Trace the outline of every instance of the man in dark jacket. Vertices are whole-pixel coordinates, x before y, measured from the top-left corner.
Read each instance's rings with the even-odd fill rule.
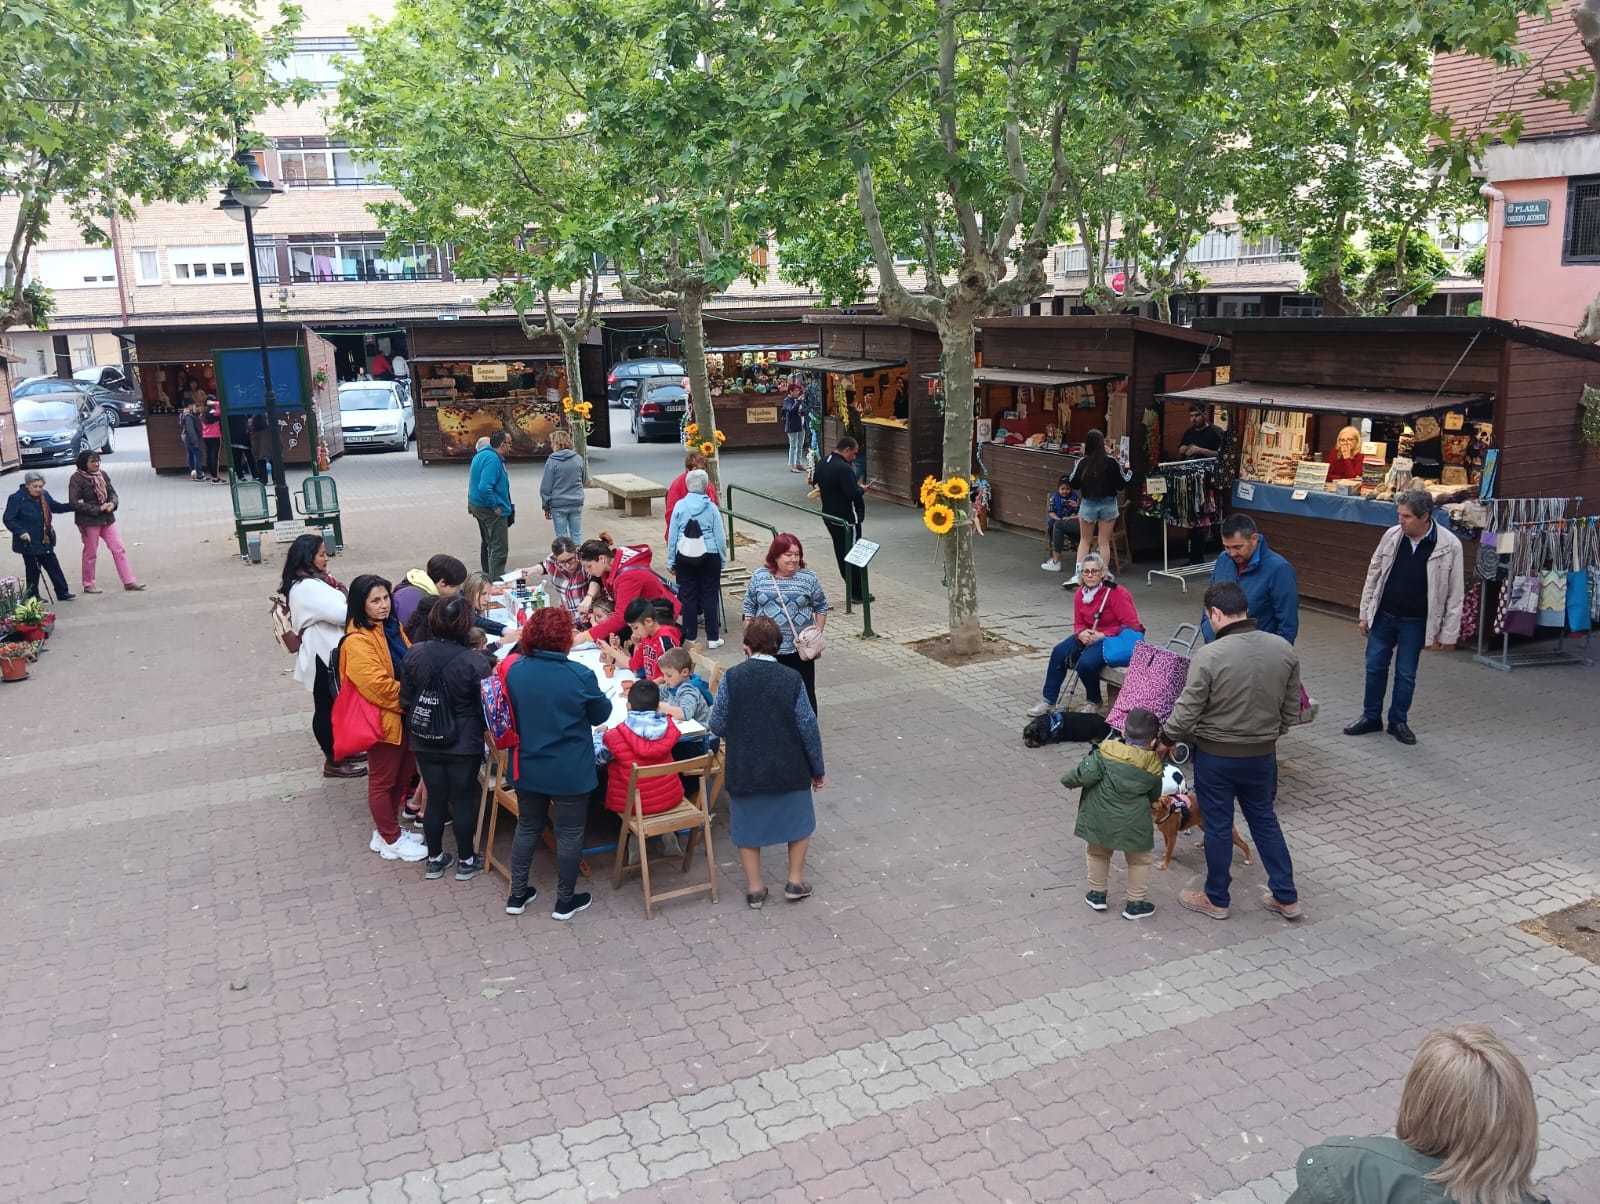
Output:
[[[859,452],[857,439],[847,435],[839,440],[833,453],[817,466],[814,473],[814,481],[820,493],[823,514],[846,521],[850,525],[832,522],[826,524],[833,543],[838,567],[853,603],[863,602],[860,571],[845,562],[845,556],[861,534],[861,526],[864,520],[864,490],[856,477],[853,465]]]
[[[75,599],[55,554],[59,538],[54,519],[56,512],[71,514],[70,507],[51,497],[45,489],[45,478],[38,472],[31,471],[25,474],[24,482],[7,501],[3,521],[5,528],[12,532],[12,549],[24,559],[27,596],[37,597],[40,572],[48,575],[58,601]]]
[[[1249,605],[1249,615],[1259,631],[1280,636],[1293,645],[1298,634],[1298,592],[1295,571],[1285,558],[1271,549],[1251,518],[1243,514],[1234,514],[1221,525],[1224,555],[1218,557],[1213,570],[1212,583],[1236,582],[1244,589]],[[1216,637],[1208,619],[1202,618],[1202,632],[1208,641]]]

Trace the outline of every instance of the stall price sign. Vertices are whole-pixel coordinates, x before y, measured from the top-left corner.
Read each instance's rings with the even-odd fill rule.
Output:
[[[846,554],[844,558],[845,563],[858,567],[866,568],[879,549],[880,544],[863,539],[858,539]]]
[[[1309,461],[1302,461],[1296,467],[1293,484],[1297,488],[1323,488],[1326,484],[1331,466],[1327,462]]]
[[[472,378],[475,383],[503,383],[507,381],[507,368],[505,364],[493,363],[482,363],[472,365]]]
[[[778,409],[774,407],[751,407],[746,412],[748,424],[761,424],[776,423],[778,419]]]

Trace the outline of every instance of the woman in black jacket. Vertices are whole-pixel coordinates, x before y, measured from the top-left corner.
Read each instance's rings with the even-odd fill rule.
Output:
[[[494,668],[486,655],[466,644],[473,625],[471,607],[459,595],[440,600],[428,614],[430,641],[414,645],[406,655],[401,674],[400,706],[406,721],[419,772],[428,791],[423,825],[428,857],[425,877],[440,879],[454,859],[441,849],[447,815],[454,830],[459,856],[455,877],[462,882],[482,872],[484,862],[475,849],[479,769],[483,760],[485,726],[479,684]],[[444,738],[430,741],[418,731],[423,725],[419,705],[425,708],[436,704],[443,709]]]
[[[12,550],[24,558],[27,596],[38,597],[38,583],[42,572],[48,576],[58,601],[70,600],[74,598],[56,555],[59,536],[55,524],[55,514],[70,514],[70,507],[51,497],[46,490],[44,475],[31,471],[25,474],[24,482],[6,502],[3,522],[6,529],[12,532]]]
[[[1078,515],[1080,532],[1075,571],[1063,588],[1075,588],[1079,583],[1079,570],[1090,553],[1097,550],[1109,565],[1113,530],[1119,513],[1118,493],[1127,487],[1132,475],[1117,459],[1106,453],[1103,433],[1092,429],[1085,438],[1083,455],[1074,468],[1068,483],[1081,494],[1081,502]]]

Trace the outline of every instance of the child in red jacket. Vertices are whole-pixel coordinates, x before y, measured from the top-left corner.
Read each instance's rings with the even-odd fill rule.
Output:
[[[659,712],[660,692],[655,682],[640,680],[631,685],[628,695],[628,712],[622,723],[596,738],[596,760],[608,764],[605,808],[620,814],[626,811],[632,768],[669,764],[673,759],[673,747],[682,736],[671,717]],[[641,813],[647,815],[670,810],[683,799],[683,784],[676,774],[641,780],[639,786]]]
[[[627,666],[640,680],[653,681],[660,679],[659,658],[667,650],[682,645],[682,635],[677,627],[659,623],[652,600],[640,597],[631,601],[623,615],[631,634],[631,653],[612,645],[600,645],[602,656],[618,667]]]

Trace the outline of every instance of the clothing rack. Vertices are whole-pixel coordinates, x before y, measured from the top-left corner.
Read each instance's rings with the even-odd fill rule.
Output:
[[[1507,673],[1514,668],[1593,664],[1587,653],[1600,591],[1600,518],[1576,516],[1583,499],[1579,498],[1483,499],[1487,522],[1484,531],[1515,534],[1515,549],[1480,558],[1477,567],[1479,612],[1475,662]],[[1513,654],[1510,648],[1511,632],[1502,629],[1499,653],[1486,652],[1486,637],[1494,619],[1490,611],[1489,583],[1501,580],[1503,592],[1511,590],[1515,579],[1537,578],[1543,601],[1543,590],[1559,587],[1561,595],[1560,623],[1538,622],[1535,632],[1554,635],[1553,643],[1543,648],[1530,646]],[[1576,575],[1586,582],[1589,612],[1581,629],[1574,629],[1565,599]],[[1584,637],[1574,648],[1575,635]]]
[[[1164,481],[1166,490],[1172,490],[1174,485],[1187,489],[1199,486],[1213,488],[1217,464],[1214,458],[1199,459],[1157,463],[1155,475]],[[1168,527],[1174,520],[1163,512],[1159,517],[1162,534],[1162,569],[1147,571],[1147,586],[1153,585],[1154,579],[1160,577],[1178,581],[1183,592],[1187,593],[1187,578],[1203,576],[1209,578],[1214,569],[1215,560],[1197,565],[1172,566],[1170,562]]]

